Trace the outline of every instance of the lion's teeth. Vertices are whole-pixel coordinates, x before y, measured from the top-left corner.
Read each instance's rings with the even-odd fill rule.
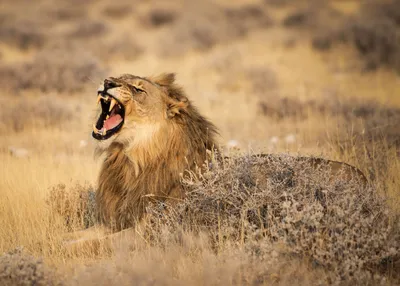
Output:
[[[93,130],[95,133],[99,133],[99,131],[96,127],[94,123],[93,126]]]
[[[102,97],[99,95],[98,94],[97,101],[97,106],[100,102]]]
[[[108,114],[106,117],[106,120],[109,119],[110,116]]]
[[[111,111],[115,105],[116,103],[117,105],[117,101],[113,98],[112,97],[109,109],[109,112],[111,112]]]
[[[97,129],[94,123],[93,125],[93,131],[96,133],[103,135],[103,136],[106,135],[107,129],[104,127],[100,130]]]

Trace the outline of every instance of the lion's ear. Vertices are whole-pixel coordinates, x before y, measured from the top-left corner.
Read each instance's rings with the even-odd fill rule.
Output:
[[[164,86],[169,86],[173,84],[175,80],[175,74],[173,73],[163,73],[151,79],[151,80],[159,85]]]
[[[179,114],[181,114],[181,112],[186,110],[189,104],[187,98],[183,96],[178,100],[171,98],[170,99],[167,104],[167,116],[168,118],[172,118]]]
[[[175,73],[165,73],[155,77],[151,78],[152,81],[163,87],[166,92],[167,96],[167,117],[172,118],[177,115],[181,114],[181,112],[186,110],[189,104],[189,102],[182,89],[174,83],[175,79]]]

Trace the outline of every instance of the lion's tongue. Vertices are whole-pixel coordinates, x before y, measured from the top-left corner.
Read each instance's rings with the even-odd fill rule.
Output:
[[[104,122],[104,126],[103,127],[107,129],[105,130],[109,130],[114,128],[119,124],[122,122],[122,117],[118,114],[117,114],[110,117]]]

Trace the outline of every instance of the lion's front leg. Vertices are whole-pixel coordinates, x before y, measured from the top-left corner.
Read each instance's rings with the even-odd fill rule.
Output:
[[[82,254],[96,254],[100,253],[102,241],[112,232],[109,229],[101,225],[97,225],[87,229],[65,234],[64,236],[63,243],[67,251],[71,254],[77,255]]]
[[[92,227],[88,229],[68,234],[69,239],[65,239],[64,244],[68,253],[75,255],[98,255],[102,253],[110,253],[113,249],[128,246],[136,239],[144,236],[142,235],[144,227],[143,223],[139,223],[137,226],[123,230],[118,232],[112,233],[110,229],[100,225]]]

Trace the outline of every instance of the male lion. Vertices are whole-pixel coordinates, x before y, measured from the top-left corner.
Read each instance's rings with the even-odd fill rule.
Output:
[[[120,230],[133,226],[135,222],[142,218],[148,200],[170,200],[178,199],[183,197],[180,181],[180,175],[187,169],[191,169],[195,166],[201,166],[206,161],[206,151],[214,148],[217,131],[216,127],[201,115],[197,110],[188,100],[181,89],[174,84],[174,74],[162,75],[156,78],[144,78],[127,74],[119,77],[106,79],[103,86],[98,90],[98,101],[102,109],[100,116],[93,128],[93,137],[100,141],[106,141],[99,144],[99,151],[105,153],[106,157],[100,172],[96,201],[100,221],[105,225]]]
[[[92,136],[99,141],[97,152],[105,155],[98,181],[98,187],[96,195],[96,203],[99,223],[104,227],[101,233],[108,232],[117,233],[122,230],[133,229],[137,223],[143,219],[146,207],[151,200],[161,201],[170,206],[185,196],[181,182],[182,173],[204,165],[208,151],[216,147],[217,129],[212,123],[202,116],[185,95],[182,89],[174,83],[175,74],[165,74],[152,78],[147,78],[126,74],[119,77],[107,78],[98,90],[97,102],[101,108],[101,112],[97,121],[93,126]],[[341,174],[361,177],[361,181],[365,181],[362,173],[355,168],[343,163],[320,159],[300,158],[299,161],[307,161],[314,169],[324,163],[330,166],[332,176],[339,176],[340,170],[345,169]],[[268,169],[263,168],[265,174],[254,176],[258,178],[270,176]],[[98,228],[93,232],[98,235]]]

